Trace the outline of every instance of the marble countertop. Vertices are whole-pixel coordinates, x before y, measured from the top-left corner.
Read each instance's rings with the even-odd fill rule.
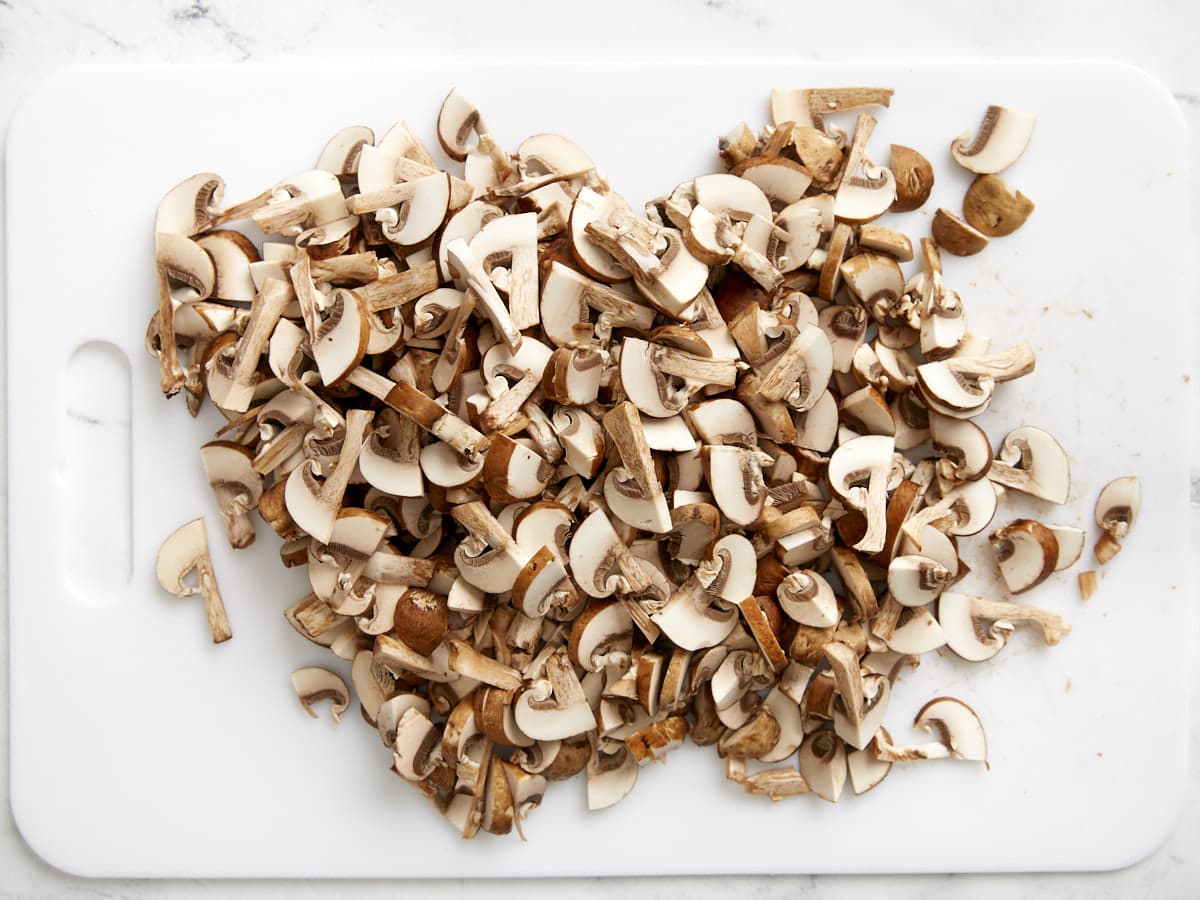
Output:
[[[1015,0],[986,13],[949,0],[906,4],[861,0],[835,21],[826,11],[815,26],[802,5],[758,0],[671,0],[654,4],[612,0],[585,11],[560,3],[518,2],[503,10],[471,0],[414,9],[381,0],[344,0],[336,5],[318,1],[258,2],[227,0],[135,0],[101,7],[85,0],[0,0],[0,135],[20,100],[56,68],[78,62],[263,62],[352,56],[385,59],[390,56],[483,59],[515,55],[518,40],[551,60],[733,59],[892,60],[1118,59],[1140,66],[1164,82],[1179,102],[1192,135],[1191,235],[1163,236],[1167,244],[1195,243],[1200,211],[1200,72],[1193,44],[1200,27],[1200,6],[1185,0],[1150,0],[1137,4],[1098,5],[1081,0],[1052,4]],[[1142,862],[1118,872],[1056,875],[697,878],[621,879],[614,889],[629,897],[856,897],[881,889],[894,898],[988,897],[1173,897],[1191,895],[1200,878],[1200,727],[1192,713],[1190,774],[1181,822],[1164,846]],[[70,877],[46,865],[26,847],[8,814],[0,822],[0,897],[340,896],[346,884],[325,882],[95,881]],[[532,900],[569,891],[578,896],[607,896],[615,886],[597,879],[572,882],[553,880],[489,883],[456,880],[413,884],[412,888],[431,898],[516,894]],[[7,754],[7,624],[0,624],[0,752]],[[1193,470],[1193,550],[1200,552],[1200,472]],[[395,883],[355,882],[354,892],[362,896],[395,895]],[[1105,127],[1137,127],[1136,111],[1116,111]],[[0,797],[7,809],[8,767],[0,767]]]

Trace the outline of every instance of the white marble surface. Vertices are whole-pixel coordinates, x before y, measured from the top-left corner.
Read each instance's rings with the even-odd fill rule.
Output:
[[[1180,103],[1191,130],[1193,171],[1200,172],[1200,71],[1193,42],[1200,29],[1200,6],[1189,0],[1160,0],[1111,6],[1082,2],[1047,3],[1018,0],[969,12],[953,1],[902,4],[865,0],[852,6],[822,7],[813,20],[801,4],[723,0],[674,0],[655,4],[615,0],[569,11],[563,3],[486,4],[470,0],[409,8],[398,3],[304,0],[277,3],[128,0],[119,6],[76,0],[0,0],[0,129],[4,129],[19,100],[54,69],[75,62],[221,62],[404,56],[506,58],[531,53],[550,59],[720,59],[761,57],[815,59],[1121,59],[1140,66],[1164,81]],[[625,880],[615,885],[593,881],[529,881],[492,884],[457,880],[407,885],[429,898],[473,896],[610,896],[613,890],[630,897],[857,897],[879,890],[894,898],[991,897],[1181,897],[1194,895],[1200,885],[1200,730],[1193,712],[1191,773],[1182,821],[1166,844],[1146,860],[1121,872],[1059,875],[652,879]],[[45,865],[25,847],[8,814],[0,822],[0,897],[341,896],[347,885],[330,883],[88,881],[67,876]],[[1192,234],[1163,236],[1164,248],[1195,240],[1200,211],[1200,177],[1191,182]],[[1116,110],[1097,128],[1137,127],[1136,111]],[[355,882],[354,892],[364,895],[395,895],[396,884]],[[7,638],[0,625],[0,698],[7,698]],[[7,809],[8,765],[0,769],[0,794]],[[1181,652],[1194,653],[1195,634],[1181,635]],[[0,747],[7,753],[7,714],[0,718]]]

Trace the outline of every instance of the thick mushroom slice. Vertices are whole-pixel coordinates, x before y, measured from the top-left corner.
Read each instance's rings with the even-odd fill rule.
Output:
[[[730,522],[744,527],[757,521],[763,510],[767,495],[758,454],[745,448],[725,446],[706,446],[703,451],[706,477],[717,506]]]
[[[1140,480],[1134,476],[1127,476],[1110,481],[1100,492],[1095,507],[1095,521],[1103,532],[1094,549],[1096,560],[1104,565],[1121,550],[1121,541],[1126,537],[1140,512],[1141,498]]]
[[[1061,504],[1066,502],[1070,488],[1069,461],[1066,452],[1053,436],[1041,429],[1030,426],[1022,426],[1010,432],[1004,439],[993,461],[987,470],[987,477],[993,482],[1051,502]]]
[[[880,738],[890,743],[890,736],[886,729],[882,727],[865,749],[852,751],[847,754],[847,766],[850,783],[856,795],[866,793],[881,783],[891,770],[892,762],[876,758],[874,751]]]
[[[828,477],[831,490],[849,506],[863,513],[867,522],[866,532],[853,548],[869,554],[878,553],[883,549],[886,533],[887,484],[891,472],[894,450],[894,437],[879,435],[870,435],[852,439],[840,445],[829,459]]]
[[[369,410],[355,409],[347,413],[344,435],[335,463],[329,471],[322,476],[320,464],[313,460],[307,460],[292,471],[286,483],[285,500],[289,514],[299,527],[322,543],[327,543],[331,536],[344,493],[356,468],[365,433],[374,415]]]
[[[164,590],[178,597],[185,597],[201,594],[214,644],[230,640],[232,633],[214,573],[209,552],[204,518],[198,518],[177,528],[162,544],[157,555],[155,568],[157,580]],[[197,585],[184,584],[183,579],[195,570]]]
[[[943,459],[938,471],[956,481],[970,481],[978,479],[988,474],[993,464],[993,452],[986,432],[972,421],[943,415],[931,412],[928,417],[934,452]]]
[[[920,208],[928,199],[934,183],[934,174],[932,166],[924,156],[914,149],[902,145],[892,144],[891,149],[891,167],[895,178],[896,188],[896,199],[890,210],[894,212],[909,212]]]
[[[791,619],[799,624],[815,628],[827,628],[836,625],[841,618],[841,610],[832,588],[822,575],[812,570],[806,569],[789,573],[777,586],[776,595],[780,608]]]
[[[894,626],[886,640],[889,651],[918,657],[922,654],[933,651],[945,645],[946,640],[939,622],[927,608],[910,608],[901,611]]]
[[[1035,208],[1033,202],[1019,191],[1014,191],[1001,179],[994,175],[979,175],[968,189],[963,202],[964,218],[969,225],[988,237],[1007,236],[1022,226]]]
[[[570,567],[576,582],[588,596],[599,598],[611,596],[614,592],[636,593],[650,586],[641,567],[619,536],[602,508],[596,508],[577,528],[572,538],[569,550]]]
[[[987,235],[981,232],[945,208],[939,208],[935,213],[931,225],[931,233],[938,247],[955,256],[964,257],[974,255],[982,251],[989,242]]]
[[[613,514],[630,526],[664,535],[672,529],[671,513],[656,472],[652,455],[641,425],[641,419],[635,404],[624,401],[605,414],[603,424],[620,456],[624,467],[611,469],[604,483],[605,498]]]
[[[1037,521],[1028,519],[1018,519],[993,533],[988,539],[996,552],[999,568],[1007,586],[1014,593],[1022,593],[1041,583],[1055,571],[1059,558],[1059,548],[1057,538],[1049,528]]]
[[[325,700],[331,700],[331,714],[335,722],[340,723],[342,714],[349,707],[349,692],[343,679],[335,673],[321,667],[304,667],[291,672],[291,681],[298,698],[306,713],[313,718],[318,718],[312,707],[314,703]]]
[[[951,152],[956,162],[970,171],[980,174],[995,174],[1009,167],[1021,156],[1031,137],[1036,120],[1034,116],[1015,110],[995,105],[989,105],[973,141],[969,141],[969,131],[959,135],[951,142]]]
[[[1015,604],[989,601],[981,597],[945,592],[939,599],[938,618],[950,649],[963,658],[972,661],[981,661],[991,658],[1003,648],[1015,625],[1029,623],[1039,626],[1046,645],[1055,645],[1071,629],[1059,616],[1041,609]]]

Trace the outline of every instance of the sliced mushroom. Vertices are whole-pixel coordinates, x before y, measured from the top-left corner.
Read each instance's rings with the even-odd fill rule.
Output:
[[[593,811],[611,807],[629,794],[637,780],[638,764],[636,759],[626,746],[622,745],[612,754],[596,751],[587,765],[587,785],[588,809]]]
[[[597,722],[565,650],[561,648],[546,659],[544,666],[545,677],[535,681],[518,695],[514,708],[517,723],[525,733],[536,740],[563,740],[594,729]]]
[[[988,237],[1007,236],[1022,226],[1036,206],[1020,191],[1014,191],[996,175],[980,175],[973,181],[964,198],[963,205],[964,218],[969,225]]]
[[[258,506],[263,490],[263,479],[253,468],[254,457],[252,452],[243,445],[225,441],[212,441],[201,447],[201,457],[207,478],[217,500],[230,545],[236,549],[242,549],[253,543],[255,536],[253,521],[250,515]]]
[[[980,720],[972,708],[955,698],[939,697],[925,704],[914,719],[914,727],[936,735],[938,740],[927,744],[903,748],[893,746],[885,731],[878,735],[871,750],[877,759],[890,762],[935,759],[957,759],[987,762],[986,738]]]
[[[705,446],[704,451],[705,474],[717,506],[728,520],[738,525],[750,525],[758,519],[766,501],[767,491],[763,478],[758,455],[753,451],[744,448],[727,446]]]
[[[209,553],[205,524],[202,517],[178,527],[162,544],[157,555],[155,568],[157,580],[163,589],[178,597],[202,595],[213,643],[221,643],[230,639],[232,633],[215,577]],[[184,583],[183,579],[194,570],[198,582],[193,586]]]
[[[1030,426],[1023,426],[1008,433],[1000,447],[995,459],[987,469],[987,477],[995,483],[1059,504],[1066,503],[1070,488],[1069,462],[1066,452],[1053,436],[1041,429]]]
[[[1058,554],[1053,571],[1061,571],[1067,569],[1081,558],[1086,540],[1086,533],[1081,529],[1072,526],[1056,525],[1048,525],[1049,530],[1053,533],[1058,545]]]
[[[1111,560],[1121,549],[1121,542],[1128,534],[1140,511],[1141,499],[1141,483],[1135,476],[1126,476],[1109,482],[1100,492],[1095,507],[1095,520],[1103,532],[1095,547],[1095,558],[1103,565]]]
[[[952,570],[929,558],[922,556],[896,556],[889,564],[887,577],[888,591],[897,602],[906,607],[922,607],[936,599],[957,577],[957,566]]]
[[[817,628],[827,628],[837,624],[841,617],[841,612],[834,592],[823,576],[816,572],[807,569],[788,574],[779,584],[776,594],[780,607],[787,616],[802,625]]]
[[[970,171],[980,174],[995,174],[1011,166],[1022,154],[1031,138],[1036,120],[1034,116],[1018,111],[995,105],[989,105],[973,141],[968,142],[970,135],[966,132],[955,138],[951,145],[951,152],[956,162]]]
[[[335,722],[341,723],[341,715],[349,706],[349,692],[343,679],[335,673],[321,667],[306,667],[292,671],[291,682],[301,704],[310,717],[317,718],[317,714],[312,708],[313,704],[325,700],[331,700],[331,714]]]
[[[886,533],[887,484],[891,469],[895,440],[888,436],[871,435],[856,438],[840,445],[829,459],[828,476],[831,490],[849,506],[863,513],[866,518],[867,528],[861,540],[854,544],[855,549],[868,553],[877,553],[882,550]]]
[[[799,750],[799,768],[801,774],[813,793],[829,802],[837,802],[844,787],[847,771],[845,746],[841,739],[831,730],[818,730],[807,735]]]
[[[963,658],[972,661],[981,661],[992,657],[1004,647],[1015,625],[1028,622],[1040,627],[1046,645],[1056,644],[1070,629],[1059,616],[1037,608],[1008,603],[993,602],[980,597],[947,592],[939,598],[938,618],[950,649]]]
[[[938,247],[955,256],[963,257],[973,255],[982,251],[989,244],[987,236],[945,208],[939,208],[934,215],[931,226],[932,236]]]
[[[1051,530],[1037,521],[1028,519],[1019,519],[991,534],[989,540],[996,552],[999,568],[1007,586],[1014,593],[1022,593],[1041,583],[1052,574],[1058,564],[1059,550],[1057,539]]]
[[[934,183],[934,172],[929,162],[923,155],[909,147],[893,144],[891,148],[891,167],[895,177],[896,189],[896,199],[890,208],[894,212],[908,212],[918,209],[927,201]]]

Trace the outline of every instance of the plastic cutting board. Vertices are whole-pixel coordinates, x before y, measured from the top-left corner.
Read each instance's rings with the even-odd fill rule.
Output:
[[[1088,869],[1122,866],[1146,854],[1168,834],[1183,795],[1189,659],[1173,636],[1187,634],[1192,597],[1187,536],[1189,313],[1184,127],[1172,98],[1134,68],[1101,64],[941,65],[382,66],[332,70],[318,63],[299,67],[79,68],[57,74],[22,107],[12,127],[6,160],[12,812],[31,847],[59,868],[92,876],[461,876]],[[917,147],[934,161],[938,184],[926,208],[894,222],[918,238],[938,205],[957,208],[969,179],[949,158],[950,139],[977,126],[987,103],[1015,106],[1039,116],[1031,146],[1005,178],[1038,203],[1026,227],[971,259],[946,259],[947,282],[963,296],[971,328],[1004,347],[1025,337],[1039,354],[1036,374],[1004,387],[982,422],[996,440],[1016,424],[1038,424],[1054,432],[1072,455],[1072,497],[1061,509],[1013,498],[1000,514],[1089,526],[1097,489],[1113,476],[1139,474],[1145,506],[1131,538],[1086,605],[1075,590],[1076,569],[1055,576],[1029,599],[1067,617],[1075,630],[1055,649],[1021,631],[992,662],[975,665],[933,655],[898,683],[886,722],[898,742],[918,738],[907,725],[925,700],[948,693],[973,704],[988,731],[991,768],[961,762],[899,766],[876,791],[831,806],[811,797],[770,804],[727,782],[714,750],[689,747],[642,771],[633,794],[612,810],[587,815],[582,779],[554,786],[526,824],[529,843],[485,836],[466,844],[387,769],[391,759],[375,733],[351,713],[339,728],[303,715],[288,684],[294,667],[339,662],[293,633],[280,611],[304,593],[304,574],[279,568],[274,536],[260,524],[257,546],[235,556],[227,547],[196,454],[216,420],[189,418],[181,397],[164,402],[142,338],[155,301],[151,230],[157,199],[178,180],[202,169],[223,173],[231,202],[310,166],[335,129],[360,122],[381,131],[402,118],[432,147],[439,101],[454,84],[477,102],[504,147],[538,131],[559,131],[577,141],[634,206],[715,165],[715,139],[738,122],[765,123],[770,87],[879,83],[897,90],[871,141],[872,156],[886,164],[891,141]],[[151,571],[158,544],[178,523],[205,514],[235,639],[210,645],[200,604],[162,595]],[[975,553],[974,589],[996,595],[987,546]]]

